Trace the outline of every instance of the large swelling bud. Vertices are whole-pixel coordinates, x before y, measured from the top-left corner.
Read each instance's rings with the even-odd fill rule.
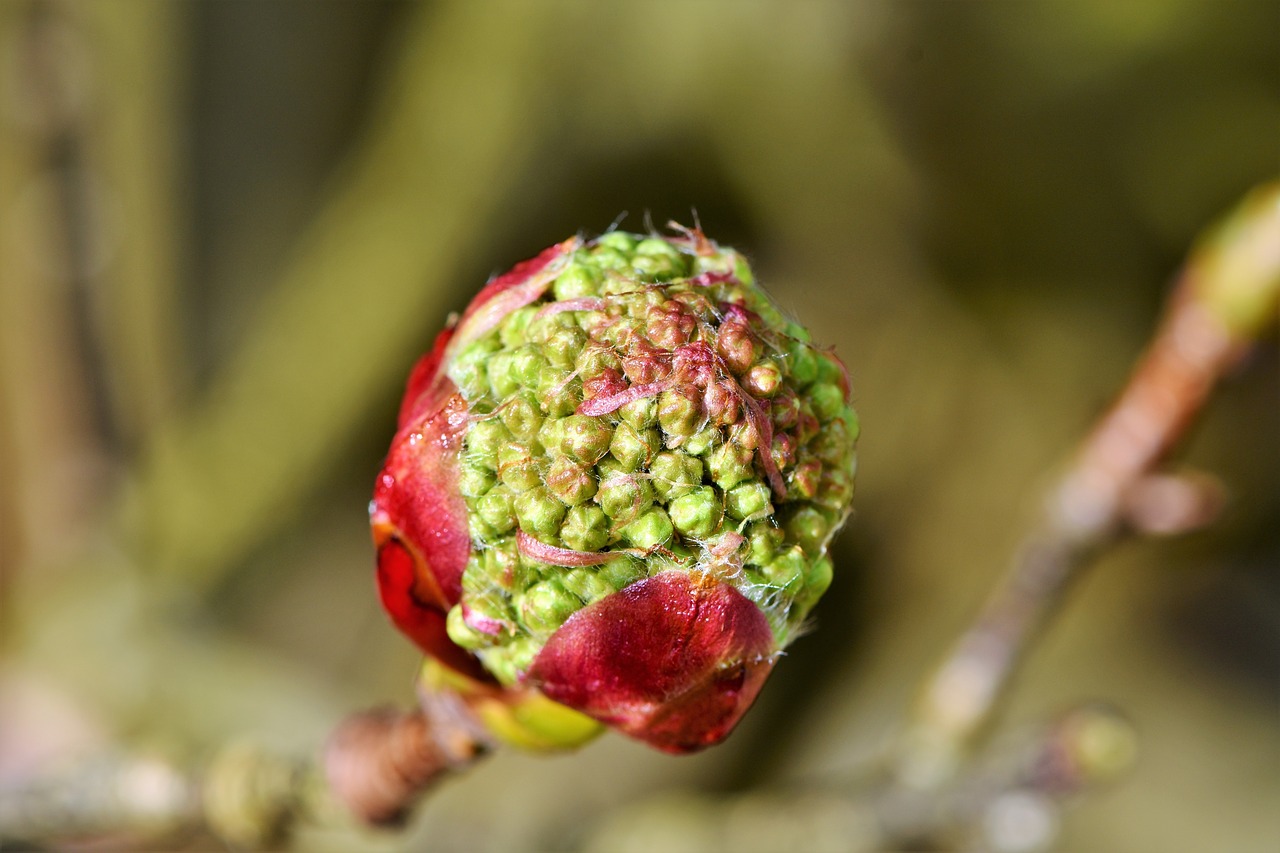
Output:
[[[692,751],[723,740],[751,704],[771,667],[832,579],[827,544],[849,513],[858,428],[845,371],[833,354],[813,346],[805,329],[785,318],[756,284],[743,258],[693,230],[666,239],[613,232],[590,242],[571,238],[490,282],[412,372],[393,443],[371,506],[381,598],[394,623],[447,670],[446,679],[489,710],[496,732],[545,746],[580,740],[593,726],[563,705],[669,752]]]

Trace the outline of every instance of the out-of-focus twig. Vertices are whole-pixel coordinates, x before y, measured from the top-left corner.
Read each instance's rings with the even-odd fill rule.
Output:
[[[328,827],[352,826],[354,819],[365,825],[396,826],[404,820],[425,790],[450,774],[468,768],[490,750],[490,740],[463,700],[453,694],[425,692],[412,712],[381,708],[353,714],[336,728],[322,752],[310,757],[294,755],[246,741],[234,741],[220,748],[206,764],[189,773],[167,760],[112,754],[62,767],[0,793],[0,841],[65,841],[79,838],[118,839],[132,849],[160,843],[177,835],[203,831],[241,849],[283,846],[301,826]]]
[[[1150,504],[1155,487],[1171,485],[1159,468],[1186,433],[1214,387],[1263,331],[1275,322],[1280,299],[1280,183],[1258,189],[1189,257],[1159,328],[1121,395],[1084,441],[1066,472],[1049,492],[1041,522],[1024,543],[1008,576],[992,595],[983,611],[928,682],[895,764],[897,780],[909,788],[931,790],[951,780],[963,756],[991,718],[1038,632],[1058,609],[1070,584],[1104,546],[1126,531],[1144,527],[1141,503]],[[1206,513],[1194,511],[1202,490],[1183,477],[1175,482],[1174,508],[1164,513],[1165,528],[1202,522]]]

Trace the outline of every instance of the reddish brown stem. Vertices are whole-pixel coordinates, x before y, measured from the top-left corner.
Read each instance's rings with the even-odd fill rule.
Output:
[[[1067,587],[1092,554],[1125,529],[1127,496],[1150,475],[1182,438],[1214,386],[1236,360],[1245,345],[1193,296],[1189,282],[1182,281],[1152,342],[1140,360],[1126,388],[1082,444],[1070,468],[1050,492],[1041,526],[1025,541],[1011,572],[992,595],[983,611],[928,683],[898,771],[904,781],[930,786],[951,775],[963,750],[987,723],[1037,633],[1062,602]]]
[[[356,816],[371,824],[390,825],[401,824],[426,788],[450,773],[468,767],[489,750],[489,739],[462,699],[449,693],[423,693],[420,707],[407,713],[386,707],[353,714],[333,732],[324,754],[325,773],[332,794]]]

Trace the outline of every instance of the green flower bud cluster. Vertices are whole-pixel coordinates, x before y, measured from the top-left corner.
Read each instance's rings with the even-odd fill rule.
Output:
[[[847,515],[853,489],[858,418],[848,403],[847,379],[837,359],[811,344],[807,331],[783,316],[758,286],[742,256],[691,231],[668,239],[613,232],[578,246],[542,297],[505,315],[492,329],[460,349],[446,370],[466,401],[471,418],[460,453],[459,487],[468,507],[473,549],[463,577],[462,601],[450,612],[446,626],[454,642],[477,653],[502,683],[515,683],[553,632],[577,611],[641,578],[669,569],[715,574],[758,604],[783,647],[832,580],[827,545]]]

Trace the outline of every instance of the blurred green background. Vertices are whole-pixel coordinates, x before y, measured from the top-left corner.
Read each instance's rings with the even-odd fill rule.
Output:
[[[0,786],[48,761],[111,744],[196,759],[237,731],[293,745],[315,744],[342,713],[375,701],[409,702],[417,657],[377,609],[365,508],[410,364],[488,276],[574,233],[699,219],[710,237],[745,250],[772,293],[849,364],[864,428],[855,516],[837,544],[837,577],[809,635],[791,647],[757,705],[727,745],[693,758],[671,759],[612,735],[569,757],[499,756],[434,794],[407,836],[369,841],[371,849],[510,851],[566,848],[619,806],[671,788],[721,792],[850,778],[893,730],[921,677],[973,614],[1036,510],[1038,491],[1119,386],[1152,327],[1172,275],[1198,232],[1280,167],[1280,7],[1272,0],[896,2],[207,2],[0,2]],[[1091,573],[1037,652],[1005,716],[1009,726],[1039,720],[1080,699],[1107,698],[1131,715],[1142,741],[1134,774],[1070,812],[1060,843],[1068,851],[1274,851],[1280,844],[1280,383],[1274,338],[1217,399],[1181,461],[1220,475],[1232,497],[1219,525],[1176,541],[1125,543]]]

